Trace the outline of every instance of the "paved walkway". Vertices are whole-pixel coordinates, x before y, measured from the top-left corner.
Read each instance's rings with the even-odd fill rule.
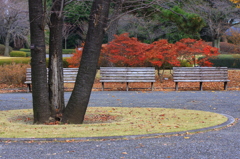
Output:
[[[26,159],[30,158],[53,159],[69,159],[73,158],[84,159],[118,159],[122,158],[129,159],[166,159],[170,158],[175,159],[240,159],[240,122],[232,126],[221,130],[202,133],[191,135],[154,138],[119,140],[94,141],[65,143],[61,142],[52,142],[48,143],[40,142],[29,143],[19,142],[0,142],[0,158],[9,159],[16,159],[21,158]],[[189,91],[183,92],[135,92],[131,91],[127,92],[107,92],[93,92],[90,101],[89,106],[94,106],[145,107],[159,107],[172,108],[191,109],[209,111],[218,113],[227,114],[235,118],[240,118],[240,104],[239,99],[240,95],[240,91],[215,91],[217,92],[199,91],[193,92]],[[0,94],[0,110],[21,109],[31,108],[31,93],[13,93],[11,94]],[[67,100],[71,93],[66,93],[65,96]]]

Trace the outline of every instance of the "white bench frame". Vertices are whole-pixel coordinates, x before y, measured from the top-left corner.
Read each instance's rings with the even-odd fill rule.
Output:
[[[178,91],[178,82],[200,82],[200,88],[201,92],[203,90],[202,85],[203,82],[224,82],[224,90],[227,90],[227,83],[231,80],[228,80],[228,68],[226,67],[173,67],[173,79],[175,83],[175,90]]]
[[[154,89],[153,84],[156,80],[155,79],[155,68],[153,67],[100,67],[100,81],[102,84],[102,91],[104,91],[104,83],[107,82],[126,82],[126,89],[128,92],[129,88],[128,84],[131,82],[150,82],[151,84],[151,90],[153,91]]]

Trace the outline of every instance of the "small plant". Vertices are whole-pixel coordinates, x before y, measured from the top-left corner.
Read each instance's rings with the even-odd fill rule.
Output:
[[[10,56],[13,57],[26,57],[26,52],[22,51],[12,51],[11,53],[10,51]]]

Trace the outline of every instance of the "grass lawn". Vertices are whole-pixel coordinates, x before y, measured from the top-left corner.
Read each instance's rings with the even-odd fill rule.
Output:
[[[86,137],[116,136],[149,134],[173,132],[186,131],[218,125],[227,121],[226,117],[219,114],[209,112],[190,110],[175,109],[155,108],[138,108],[104,107],[89,107],[85,119],[85,123],[77,125],[76,124],[70,125],[72,124],[64,125],[66,124],[52,125],[33,125],[33,116],[32,109],[31,109],[0,111],[0,136],[3,138],[43,138]]]

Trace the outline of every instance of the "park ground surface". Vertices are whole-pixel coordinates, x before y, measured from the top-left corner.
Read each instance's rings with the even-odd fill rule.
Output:
[[[166,80],[162,83],[158,82],[155,83],[155,91],[152,92],[147,89],[131,89],[127,93],[125,90],[125,83],[106,83],[106,91],[101,92],[101,84],[96,79],[88,107],[154,107],[197,110],[208,111],[232,116],[236,120],[235,124],[225,128],[211,131],[194,134],[189,134],[166,136],[161,136],[137,138],[126,137],[120,140],[112,139],[105,139],[93,140],[89,139],[73,140],[68,139],[60,141],[51,142],[47,141],[0,141],[0,158],[6,159],[27,158],[60,159],[70,158],[89,159],[126,159],[130,158],[135,159],[166,159],[170,158],[175,159],[240,159],[240,153],[239,149],[240,145],[240,123],[238,122],[240,117],[240,104],[239,100],[240,92],[240,76],[238,70],[229,70],[229,77],[230,81],[228,87],[228,91],[223,91],[223,82],[205,83],[203,85],[204,91],[198,91],[199,87],[199,83],[180,83],[180,91],[174,91],[174,82],[170,79]],[[11,86],[1,85],[0,104],[0,110],[31,109],[32,105],[31,93],[15,93],[18,92],[26,92],[26,86]],[[142,88],[151,87],[149,83],[143,84],[137,83],[135,84],[130,84],[130,87]],[[66,103],[69,98],[71,92],[66,92],[65,97]],[[69,91],[71,91],[71,86],[67,85]]]
[[[93,91],[90,100],[89,107],[105,107],[109,106],[114,107],[154,107],[197,110],[208,111],[223,114],[227,114],[235,118],[236,122],[234,125],[221,129],[193,134],[188,134],[168,136],[161,136],[137,138],[125,137],[120,140],[112,139],[105,139],[93,140],[85,138],[79,140],[69,139],[51,142],[45,141],[4,141],[0,142],[0,157],[6,159],[27,158],[60,159],[70,158],[89,159],[119,159],[123,158],[144,159],[168,159],[166,158],[180,159],[239,159],[240,153],[239,149],[240,145],[240,124],[237,122],[240,117],[240,105],[239,101],[240,91],[152,91],[102,91]],[[0,95],[0,110],[27,109],[31,109],[32,105],[31,93],[4,93]],[[66,92],[65,97],[66,103],[69,98],[71,92]]]

